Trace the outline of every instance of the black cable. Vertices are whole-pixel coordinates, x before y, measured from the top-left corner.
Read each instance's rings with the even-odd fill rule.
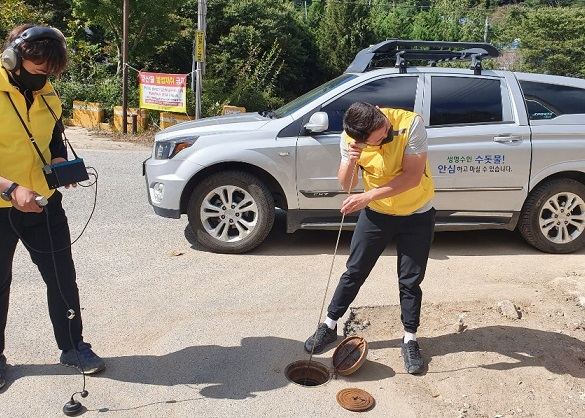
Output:
[[[46,217],[48,234],[51,251],[51,256],[53,263],[55,278],[59,292],[67,308],[68,330],[69,337],[72,348],[75,352],[82,376],[83,376],[83,383],[82,392],[86,392],[86,375],[82,365],[78,350],[76,348],[73,340],[71,328],[71,323],[76,314],[74,310],[70,306],[62,290],[58,272],[56,259],[55,256],[54,245],[51,230],[48,207],[43,207],[43,212],[45,212]]]
[[[60,295],[67,308],[68,330],[69,338],[72,348],[75,352],[80,371],[83,377],[83,386],[81,391],[73,394],[71,402],[73,402],[73,396],[78,393],[83,397],[87,397],[86,384],[86,374],[82,365],[78,350],[76,349],[72,334],[71,323],[76,314],[69,304],[63,292],[59,278],[55,254],[68,248],[71,248],[74,243],[77,242],[84,233],[92,218],[96,208],[98,190],[97,185],[98,175],[97,170],[93,167],[86,168],[93,171],[87,173],[95,179],[88,184],[77,183],[82,187],[88,187],[95,186],[94,199],[91,212],[88,219],[78,237],[63,248],[55,250],[51,229],[48,206],[44,206],[42,209],[46,217],[47,229],[50,247],[50,251],[42,251],[34,248],[28,243],[27,243],[19,233],[12,220],[12,213],[13,207],[10,208],[8,214],[8,220],[14,232],[26,248],[31,251],[42,254],[51,254],[56,282]]]
[[[88,184],[77,183],[81,187],[90,187],[95,185],[94,198],[92,209],[88,219],[80,233],[70,244],[63,248],[56,250],[46,251],[38,250],[29,245],[22,237],[18,232],[16,228],[13,223],[11,215],[13,208],[11,207],[8,214],[8,219],[11,226],[14,232],[21,241],[22,241],[26,248],[37,253],[42,254],[47,254],[52,253],[59,252],[72,247],[81,237],[84,233],[92,218],[96,208],[97,200],[97,196],[98,190],[97,185],[98,175],[97,170],[93,167],[85,167],[89,170],[94,170],[91,172],[88,171],[88,175],[93,176],[94,180]]]

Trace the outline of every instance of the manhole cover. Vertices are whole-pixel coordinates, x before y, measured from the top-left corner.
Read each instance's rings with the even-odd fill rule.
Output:
[[[374,404],[374,398],[367,392],[363,390],[356,388],[347,388],[339,391],[336,397],[338,402],[343,408],[351,411],[355,411],[359,412],[369,410]]]
[[[368,346],[366,340],[358,336],[351,336],[344,339],[337,347],[333,355],[333,367],[339,375],[346,376],[355,372],[365,361],[368,351]]]

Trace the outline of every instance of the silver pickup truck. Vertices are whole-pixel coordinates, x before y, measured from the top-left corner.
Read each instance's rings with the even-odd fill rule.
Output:
[[[276,207],[286,211],[287,230],[352,228],[357,214],[346,215],[342,226],[339,208],[346,195],[338,184],[339,146],[344,112],[353,102],[364,101],[384,107],[404,108],[422,114],[428,132],[429,158],[436,189],[437,230],[517,229],[528,243],[542,251],[552,253],[571,253],[585,246],[585,79],[482,69],[482,59],[497,57],[498,52],[492,45],[482,43],[434,42],[388,40],[361,51],[345,73],[274,111],[206,118],[173,126],[156,134],[151,158],[143,162],[149,201],[158,215],[175,218],[185,214],[198,241],[207,250],[224,253],[243,253],[261,244],[273,226]],[[437,62],[471,60],[470,68],[439,68]],[[431,66],[410,66],[425,59]]]

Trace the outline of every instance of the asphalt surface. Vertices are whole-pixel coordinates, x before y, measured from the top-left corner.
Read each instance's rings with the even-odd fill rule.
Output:
[[[369,360],[353,375],[334,379],[319,387],[303,387],[288,381],[283,373],[288,363],[309,358],[302,345],[317,325],[323,301],[329,298],[345,263],[351,233],[343,233],[337,255],[332,259],[337,232],[303,231],[287,236],[281,215],[266,242],[250,254],[240,255],[209,254],[190,241],[186,218],[175,220],[157,217],[147,202],[141,163],[150,150],[77,150],[89,165],[95,166],[99,174],[96,210],[86,230],[73,247],[81,296],[84,337],[105,360],[108,368],[99,375],[87,377],[88,398],[75,397],[83,403],[83,417],[353,417],[356,413],[343,410],[334,399],[339,390],[352,386],[368,391],[377,400],[373,409],[362,414],[373,417],[412,417],[416,416],[403,389],[393,385],[392,377],[405,371]],[[0,417],[58,417],[72,393],[82,391],[83,377],[73,369],[58,365],[59,356],[48,317],[44,284],[22,245],[16,253],[5,353],[9,364],[6,388],[0,391]],[[485,296],[496,299],[527,289],[531,280],[554,276],[557,262],[565,268],[583,265],[583,250],[577,257],[544,255],[526,245],[519,237],[508,232],[438,233],[423,288],[429,300],[472,299]],[[391,248],[383,255],[354,306],[397,304],[397,288],[386,272],[393,278],[396,261]],[[63,191],[73,236],[77,238],[92,211],[94,188]],[[314,358],[329,367],[333,349]],[[534,267],[535,260],[543,265],[535,273],[527,272],[526,265]],[[505,279],[523,274],[523,283]],[[327,280],[333,263],[333,276],[326,294]],[[400,335],[380,336],[398,343]]]

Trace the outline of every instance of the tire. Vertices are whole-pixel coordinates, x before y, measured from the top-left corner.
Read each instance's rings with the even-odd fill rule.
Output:
[[[575,252],[585,246],[585,185],[572,179],[554,179],[537,186],[528,197],[524,205],[518,225],[518,230],[527,242],[543,252],[561,254]]]
[[[247,252],[258,246],[266,237],[273,226],[275,215],[275,207],[273,198],[268,188],[256,177],[248,173],[240,171],[227,171],[214,174],[202,181],[193,191],[190,198],[187,211],[190,226],[198,242],[206,249],[213,252],[234,254]]]

